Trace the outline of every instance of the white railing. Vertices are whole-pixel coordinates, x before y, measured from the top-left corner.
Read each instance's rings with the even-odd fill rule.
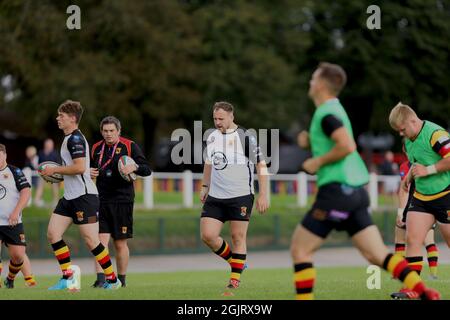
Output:
[[[167,179],[182,180],[182,191],[183,195],[182,199],[182,207],[187,208],[194,208],[194,197],[198,196],[194,191],[194,180],[202,180],[202,174],[189,171],[183,172],[153,172],[151,176],[138,178],[143,179],[143,207],[147,209],[155,208],[154,195],[154,180],[162,180]],[[308,187],[309,183],[317,181],[316,176],[310,175],[300,171],[298,174],[278,174],[268,176],[267,193],[270,203],[271,189],[271,185],[270,181],[286,181],[297,182],[296,203],[298,207],[303,208],[307,206],[309,192]],[[399,184],[400,180],[399,176],[387,176],[371,173],[369,183],[367,188],[370,198],[370,205],[371,209],[377,209],[379,205],[379,183],[383,183],[387,182]],[[37,175],[37,172],[27,171],[23,172],[31,182],[31,176]],[[257,175],[254,176],[257,180]]]

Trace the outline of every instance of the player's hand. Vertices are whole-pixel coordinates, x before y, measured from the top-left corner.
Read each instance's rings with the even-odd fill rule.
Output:
[[[316,173],[321,166],[321,162],[319,158],[310,158],[306,160],[305,160],[303,164],[303,168],[307,173],[312,174]]]
[[[200,201],[203,203],[205,203],[209,190],[209,187],[205,187],[203,186],[201,187],[200,196]]]
[[[96,168],[90,168],[90,173],[91,179],[93,179],[99,176],[99,170]]]
[[[264,214],[267,210],[269,207],[269,205],[268,200],[266,195],[262,195],[260,194],[257,199],[256,204],[256,208],[259,212],[260,214]]]
[[[124,165],[122,172],[123,170],[123,174],[127,175],[132,173],[137,170],[137,168],[135,164],[129,164],[125,166]]]
[[[400,228],[404,226],[405,224],[406,226],[406,223],[402,221],[402,217],[403,219],[402,215],[399,215],[398,213],[396,220],[396,226]]]
[[[415,178],[423,177],[428,175],[428,173],[426,167],[420,164],[416,163],[412,166],[411,171],[412,169],[412,176]]]
[[[308,131],[303,130],[303,131],[298,134],[297,137],[297,142],[300,147],[304,149],[308,149],[310,148],[310,144],[309,135]]]
[[[42,175],[51,176],[55,173],[56,168],[54,167],[46,166],[48,167],[46,167],[42,170],[40,170],[40,172]]]
[[[9,225],[13,227],[17,225],[19,222],[19,213],[13,212],[10,216],[8,220]]]

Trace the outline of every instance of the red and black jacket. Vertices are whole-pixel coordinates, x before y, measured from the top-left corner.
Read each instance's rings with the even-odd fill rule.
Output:
[[[148,176],[152,173],[149,164],[139,146],[134,142],[121,136],[117,145],[114,151],[114,145],[108,145],[102,140],[94,144],[91,150],[91,167],[95,168],[99,168],[99,175],[96,180],[96,184],[99,192],[99,198],[101,202],[134,202],[135,195],[133,182],[128,182],[121,177],[118,171],[118,162],[121,156],[126,155],[131,157],[138,164],[139,168],[135,173],[140,176]],[[100,156],[103,148],[103,157]],[[110,158],[112,160],[107,163]],[[102,163],[99,163],[100,159]]]

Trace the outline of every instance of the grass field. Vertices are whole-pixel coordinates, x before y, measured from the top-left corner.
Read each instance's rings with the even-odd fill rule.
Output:
[[[15,300],[19,299],[28,300],[130,300],[293,300],[294,292],[292,280],[293,274],[291,269],[247,269],[242,276],[242,284],[233,297],[225,297],[221,295],[227,282],[229,274],[226,270],[220,271],[209,271],[131,274],[127,275],[127,287],[116,291],[109,291],[88,287],[94,280],[94,275],[87,275],[82,277],[82,290],[76,293],[64,292],[51,292],[46,289],[57,281],[57,276],[42,276],[37,278],[38,286],[33,288],[25,288],[22,276],[18,276],[15,289],[9,290],[4,288],[0,289],[0,300]],[[366,286],[367,277],[366,267],[322,267],[317,269],[317,277],[315,291],[316,300],[390,300],[389,294],[400,289],[400,282],[392,280],[388,273],[381,271],[381,289],[368,290]],[[450,300],[450,281],[446,277],[436,280],[426,280],[426,284],[440,291],[443,299]],[[440,275],[449,274],[450,266],[440,266]],[[423,274],[425,280],[428,276],[428,271],[425,266]]]

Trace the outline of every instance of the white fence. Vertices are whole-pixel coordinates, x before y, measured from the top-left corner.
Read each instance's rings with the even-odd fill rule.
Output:
[[[189,208],[194,208],[194,197],[199,197],[194,191],[194,180],[202,180],[202,174],[188,171],[178,173],[168,172],[153,172],[151,176],[139,178],[143,180],[143,207],[149,209],[155,208],[154,193],[154,180],[163,179],[167,179],[182,180],[182,207]],[[309,184],[316,181],[316,176],[312,176],[302,172],[295,174],[279,174],[268,176],[267,193],[270,203],[271,187],[270,181],[288,181],[297,182],[296,198],[298,207],[303,208],[307,206],[309,191]],[[399,186],[400,178],[397,176],[387,176],[371,173],[369,182],[367,188],[370,198],[370,205],[373,210],[379,208],[379,183],[390,184],[392,190]],[[27,178],[31,181],[31,175],[36,175],[36,172],[26,171]]]

